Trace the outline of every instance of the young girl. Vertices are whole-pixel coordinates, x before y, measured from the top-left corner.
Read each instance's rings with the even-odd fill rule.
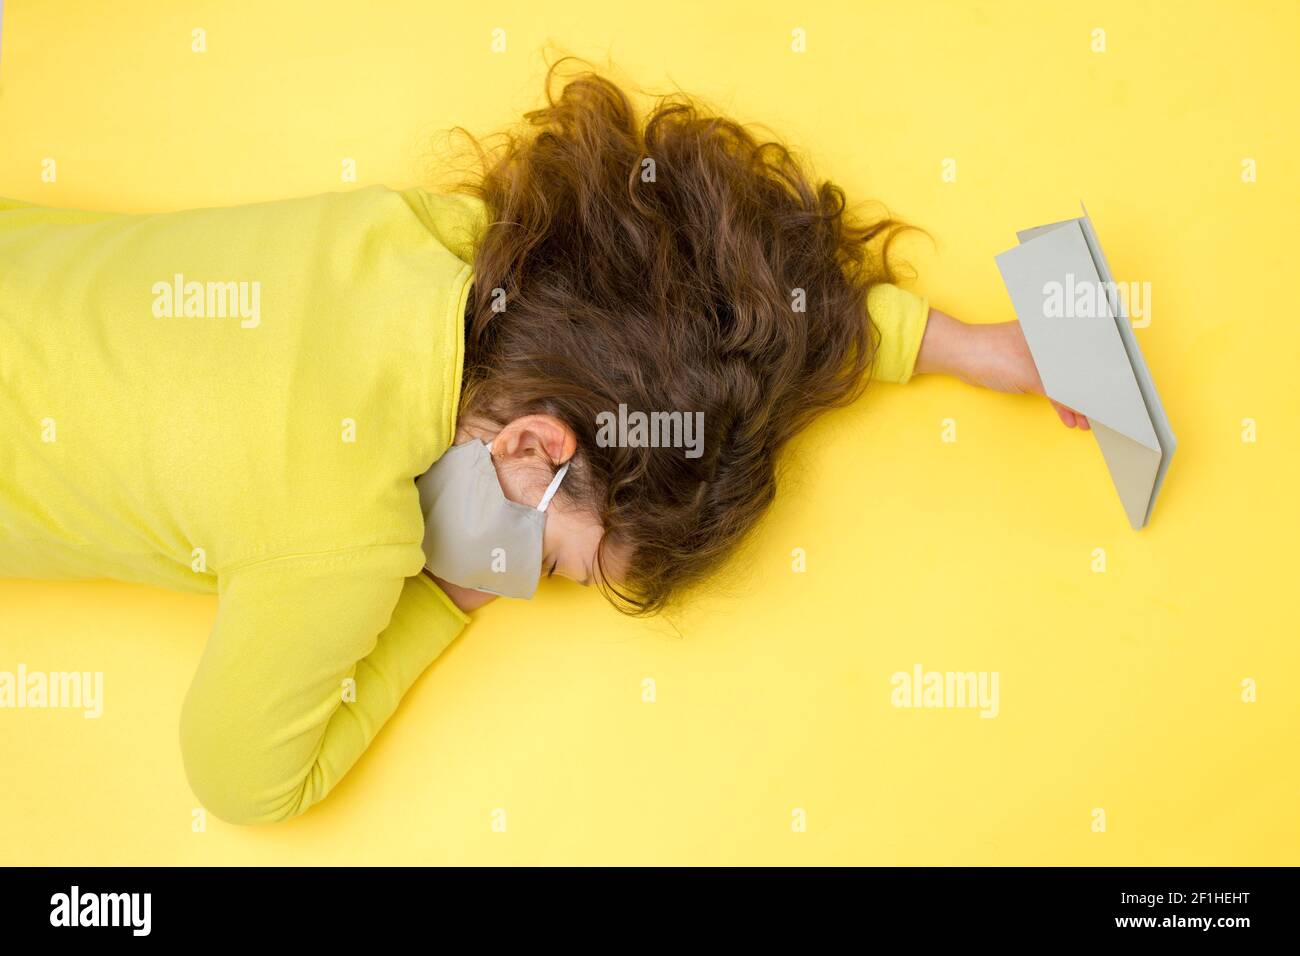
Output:
[[[570,80],[497,153],[482,153],[483,173],[470,192],[378,189],[233,208],[138,216],[58,210],[0,199],[0,576],[119,579],[220,594],[216,623],[183,707],[179,728],[185,768],[198,800],[228,822],[261,823],[293,817],[323,798],[357,760],[415,680],[494,592],[530,597],[540,575],[562,575],[597,588],[626,612],[654,613],[721,563],[774,499],[776,459],[788,440],[826,410],[854,401],[869,378],[902,384],[915,373],[942,372],[1003,391],[1042,391],[1018,324],[964,325],[892,283],[887,251],[901,224],[852,220],[839,187],[811,181],[787,150],[674,95],[640,120],[617,85],[589,73]],[[699,422],[698,442],[610,440],[600,423],[622,409],[663,422]]]

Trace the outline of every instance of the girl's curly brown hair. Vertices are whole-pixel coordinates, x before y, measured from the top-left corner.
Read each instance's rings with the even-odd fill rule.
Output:
[[[546,103],[491,151],[475,143],[483,171],[469,187],[487,204],[489,224],[475,248],[474,285],[468,309],[461,413],[504,423],[527,413],[548,413],[569,424],[579,448],[562,494],[592,509],[605,529],[598,558],[616,541],[629,557],[627,574],[617,583],[596,575],[608,599],[626,613],[652,614],[719,565],[759,520],[775,496],[777,457],[788,440],[824,411],[854,401],[868,381],[878,336],[865,311],[869,288],[892,279],[888,247],[905,225],[889,217],[861,223],[848,215],[843,189],[811,178],[790,150],[678,93],[660,97],[642,119],[621,87],[590,70],[561,78],[562,59],[547,72]],[[634,412],[703,412],[703,452],[689,459],[680,448],[603,447],[597,443],[598,414],[616,411],[621,402]]]

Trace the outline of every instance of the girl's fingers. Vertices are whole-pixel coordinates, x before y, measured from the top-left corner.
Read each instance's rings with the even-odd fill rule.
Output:
[[[1090,426],[1087,417],[1053,400],[1052,404],[1064,424],[1068,427],[1077,427],[1083,430],[1090,430]]]

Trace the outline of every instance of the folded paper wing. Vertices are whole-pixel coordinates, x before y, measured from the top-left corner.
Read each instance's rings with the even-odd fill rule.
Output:
[[[1020,245],[995,257],[1048,396],[1087,416],[1132,527],[1138,530],[1146,524],[1177,444],[1127,318],[1126,311],[1085,209],[1082,217],[1018,232]]]

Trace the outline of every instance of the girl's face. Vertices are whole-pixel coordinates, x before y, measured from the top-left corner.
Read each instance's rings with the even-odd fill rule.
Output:
[[[516,419],[494,432],[467,426],[458,429],[457,443],[477,437],[492,443],[492,459],[502,489],[509,500],[536,507],[560,464],[571,459],[578,445],[572,431],[558,419],[547,415],[530,415]],[[604,530],[595,514],[567,496],[562,486],[548,508],[543,542],[542,577],[561,576],[587,587],[595,583],[602,572],[614,583],[623,580],[628,558],[623,549],[607,545],[599,570],[596,555]]]
[[[592,514],[580,509],[567,500],[557,500],[548,508],[544,539],[542,569],[543,576],[560,576],[568,578],[584,586],[592,584],[599,572],[596,566],[596,553],[604,529]],[[607,548],[603,570],[616,580],[622,579],[618,567],[610,568],[611,554],[618,550]]]

